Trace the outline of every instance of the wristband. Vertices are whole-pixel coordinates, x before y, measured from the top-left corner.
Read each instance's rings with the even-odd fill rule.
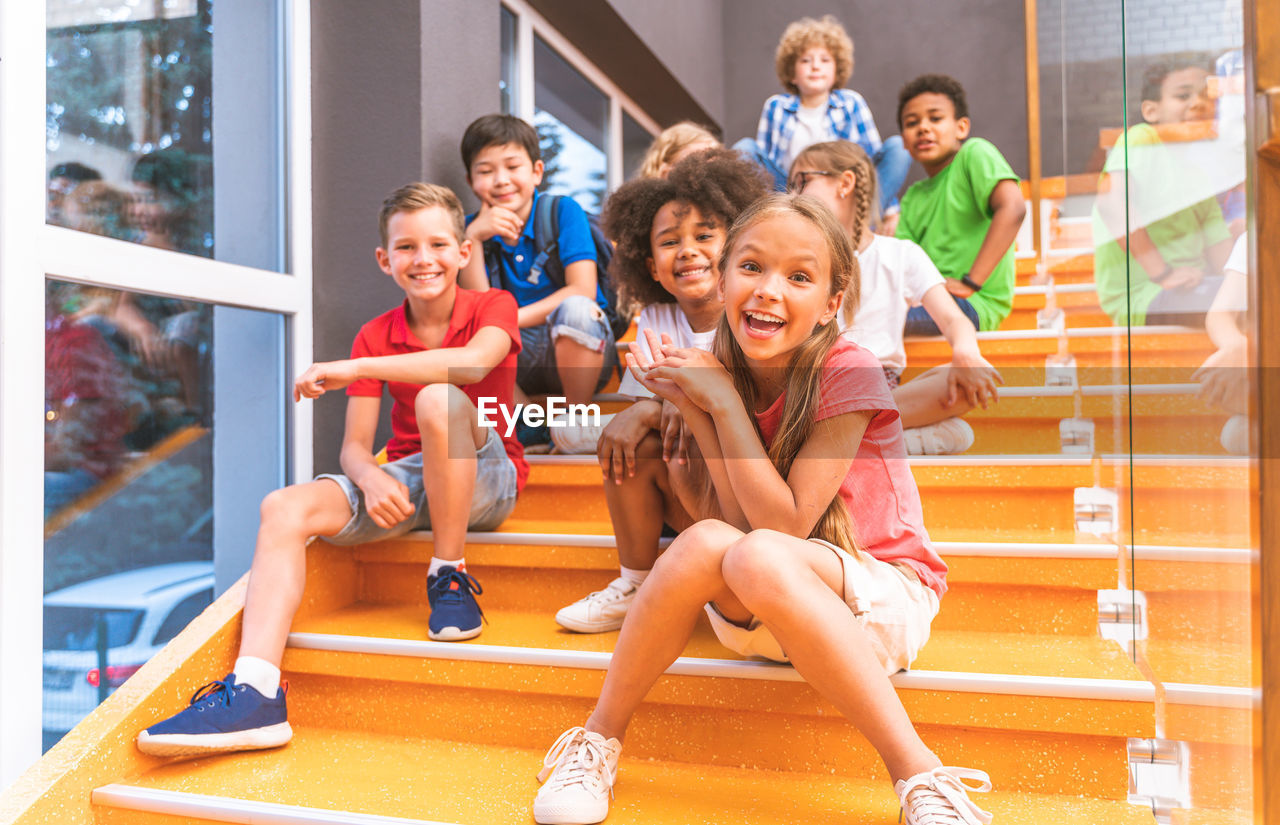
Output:
[[[1170,265],[1166,263],[1165,267],[1159,274],[1152,276],[1148,276],[1153,283],[1159,284],[1164,280],[1172,273],[1173,269]]]
[[[965,273],[959,280],[963,284],[975,292],[980,292],[983,285],[976,282],[970,277],[969,273]]]

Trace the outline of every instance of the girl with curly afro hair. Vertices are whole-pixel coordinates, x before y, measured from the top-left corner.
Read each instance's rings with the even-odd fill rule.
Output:
[[[744,210],[771,191],[768,179],[758,167],[732,150],[717,148],[697,153],[674,165],[666,178],[639,178],[620,187],[605,204],[603,230],[616,244],[609,271],[625,302],[642,308],[637,321],[639,345],[648,352],[645,333],[647,329],[678,346],[710,350],[723,309],[718,263],[729,228]],[[680,417],[674,406],[657,399],[627,372],[619,391],[638,400],[606,422],[596,450],[604,477],[606,497],[617,540],[621,575],[605,588],[558,611],[556,622],[576,632],[602,632],[618,629],[639,586],[657,559],[664,522],[678,529],[693,523],[699,513],[690,513],[682,503],[696,500],[701,489],[696,456],[687,456]]]

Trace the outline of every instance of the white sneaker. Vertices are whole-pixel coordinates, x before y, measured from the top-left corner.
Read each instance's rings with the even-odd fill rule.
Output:
[[[578,455],[595,453],[599,439],[604,429],[612,419],[612,415],[600,416],[598,425],[578,424],[571,427],[551,426],[549,429],[553,443],[560,454]]]
[[[594,592],[580,600],[561,609],[555,616],[556,622],[564,628],[581,633],[597,633],[617,630],[622,626],[629,608],[639,589],[623,577],[618,577],[603,590]]]
[[[617,765],[622,745],[617,739],[606,739],[600,734],[586,731],[582,726],[565,731],[547,753],[538,780],[544,783],[536,795],[533,808],[535,821],[541,825],[591,825],[605,820],[617,772]]]
[[[986,825],[992,821],[992,814],[981,809],[968,798],[967,791],[986,792],[992,790],[989,776],[981,770],[951,767],[940,767],[894,783],[902,807],[904,825]],[[979,781],[979,786],[965,785],[964,779]]]
[[[904,429],[904,438],[908,454],[914,455],[945,455],[962,453],[974,443],[974,434],[971,427],[960,417],[952,417],[931,425]]]
[[[1220,443],[1227,452],[1234,455],[1249,455],[1250,449],[1249,438],[1250,437],[1248,415],[1238,414],[1228,419],[1223,428],[1220,435]]]

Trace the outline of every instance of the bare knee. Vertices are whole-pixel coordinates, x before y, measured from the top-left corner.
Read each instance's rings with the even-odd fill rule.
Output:
[[[470,404],[469,398],[456,386],[448,383],[437,383],[424,386],[415,397],[415,413],[419,431],[444,432],[460,417],[465,415]]]
[[[724,553],[731,545],[742,537],[742,531],[722,521],[708,519],[696,523],[682,532],[660,557],[655,567],[674,568],[693,574],[721,576],[720,570]]]
[[[272,491],[265,496],[260,507],[261,529],[274,532],[300,533],[306,530],[308,510],[306,499],[295,485]]]
[[[769,600],[780,596],[779,579],[795,561],[787,558],[784,541],[788,536],[771,530],[755,530],[734,543],[726,549],[722,563],[722,569],[725,582],[737,597],[755,614]]]

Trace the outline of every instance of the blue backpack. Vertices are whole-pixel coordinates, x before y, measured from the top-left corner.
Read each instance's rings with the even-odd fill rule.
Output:
[[[558,236],[559,232],[558,207],[561,198],[566,196],[542,194],[537,198],[532,219],[534,223],[535,258],[529,270],[533,280],[543,271],[557,289],[565,285],[564,268],[560,261],[558,250]],[[603,234],[597,215],[586,213],[596,254],[598,282],[606,303],[604,310],[615,338],[620,338],[630,326],[632,313],[619,307],[618,296],[608,272],[614,251],[613,243]],[[505,272],[500,265],[501,248],[495,240],[490,239],[482,244],[487,274],[491,287],[508,288],[503,281]]]

